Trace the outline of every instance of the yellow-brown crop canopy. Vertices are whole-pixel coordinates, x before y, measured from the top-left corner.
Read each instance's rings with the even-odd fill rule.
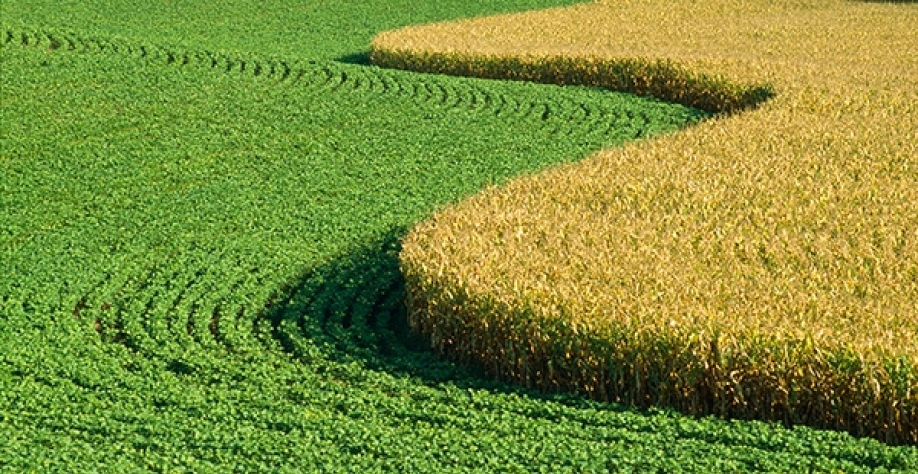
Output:
[[[409,286],[411,321],[440,349],[483,364],[498,376],[545,388],[582,391],[600,399],[643,405],[668,405],[693,413],[768,419],[846,430],[892,442],[918,443],[918,5],[824,0],[622,0],[402,29],[380,35],[373,43],[378,58],[402,56],[405,65],[428,58],[482,66],[492,72],[502,58],[568,65],[570,75],[604,61],[659,61],[728,84],[771,84],[774,97],[753,109],[721,117],[665,137],[600,152],[585,161],[520,179],[442,211],[414,229],[405,241],[401,263]]]

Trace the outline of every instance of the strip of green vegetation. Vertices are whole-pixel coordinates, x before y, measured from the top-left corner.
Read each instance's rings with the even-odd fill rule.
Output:
[[[102,32],[106,34],[144,41],[198,49],[240,52],[253,52],[294,58],[363,60],[371,39],[377,33],[407,25],[574,4],[576,0],[492,0],[476,2],[461,0],[420,1],[416,0],[365,0],[361,1],[289,0],[223,0],[216,2],[181,0],[138,2],[130,0],[109,0],[93,2],[78,0],[4,0],[2,10],[3,22],[19,26],[44,26]]]
[[[918,453],[837,433],[633,411],[567,396],[544,396],[489,381],[474,372],[437,359],[407,331],[397,259],[398,238],[406,228],[437,207],[504,180],[627,139],[670,130],[704,116],[684,107],[585,89],[428,76],[328,62],[306,63],[253,53],[239,56],[189,49],[155,47],[155,43],[88,40],[79,35],[13,28],[1,30],[0,201],[0,471],[127,471],[402,472],[658,472],[840,471],[906,470],[918,467]]]

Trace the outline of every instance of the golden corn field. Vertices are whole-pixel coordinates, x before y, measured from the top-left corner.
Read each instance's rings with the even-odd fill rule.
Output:
[[[481,364],[498,377],[549,390],[575,390],[599,399],[645,406],[670,406],[689,413],[764,419],[843,430],[893,443],[918,443],[918,53],[918,4],[828,0],[610,0],[571,7],[413,27],[381,34],[373,42],[373,57],[379,64],[430,71],[610,87],[662,97],[715,111],[733,112],[665,137],[599,152],[585,161],[516,180],[445,209],[415,228],[404,241],[400,262],[408,285],[410,322],[438,348],[456,358]]]

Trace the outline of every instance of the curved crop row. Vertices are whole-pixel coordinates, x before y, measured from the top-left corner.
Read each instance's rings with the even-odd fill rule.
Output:
[[[251,76],[275,82],[280,85],[314,90],[318,93],[371,93],[402,98],[417,103],[433,105],[442,110],[461,109],[500,116],[508,116],[536,124],[552,133],[565,134],[588,132],[598,137],[609,134],[618,135],[634,130],[633,138],[641,138],[643,125],[651,121],[621,110],[617,104],[588,93],[576,94],[542,95],[537,101],[512,93],[510,89],[492,85],[456,83],[431,75],[420,80],[385,69],[362,67],[330,62],[299,61],[251,55],[246,57],[211,51],[191,51],[107,38],[98,38],[50,29],[28,30],[7,27],[0,29],[0,47],[14,45],[46,48],[52,51],[60,49],[81,53],[109,53],[167,66],[200,68]],[[698,120],[705,114],[696,114]]]
[[[553,77],[590,75],[588,58],[639,58],[674,63],[743,84],[773,84],[775,97],[754,110],[711,121],[666,137],[603,152],[583,162],[517,180],[443,211],[414,229],[405,240],[401,260],[408,287],[410,320],[438,348],[460,359],[482,364],[498,377],[549,390],[575,390],[602,400],[675,407],[689,413],[763,419],[842,430],[895,443],[918,443],[918,208],[918,59],[906,52],[918,49],[918,11],[912,6],[826,1],[739,2],[728,0],[643,2],[632,0],[407,28],[376,38],[374,51],[388,51],[402,63],[430,70],[428,58],[443,58],[443,72],[483,69],[489,78],[514,56],[574,59],[545,59]],[[566,60],[575,67],[569,71],[552,69]],[[708,109],[731,109],[729,100]]]

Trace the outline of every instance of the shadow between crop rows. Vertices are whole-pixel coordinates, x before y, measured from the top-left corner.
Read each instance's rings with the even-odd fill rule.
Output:
[[[392,229],[380,238],[311,271],[299,278],[284,298],[267,308],[263,316],[271,322],[272,336],[286,352],[298,359],[309,360],[315,355],[341,362],[356,361],[368,368],[398,376],[415,377],[432,384],[447,381],[483,388],[514,388],[489,380],[479,369],[459,365],[441,358],[431,350],[426,341],[408,328],[405,302],[405,284],[399,269],[400,240],[407,229]]]

